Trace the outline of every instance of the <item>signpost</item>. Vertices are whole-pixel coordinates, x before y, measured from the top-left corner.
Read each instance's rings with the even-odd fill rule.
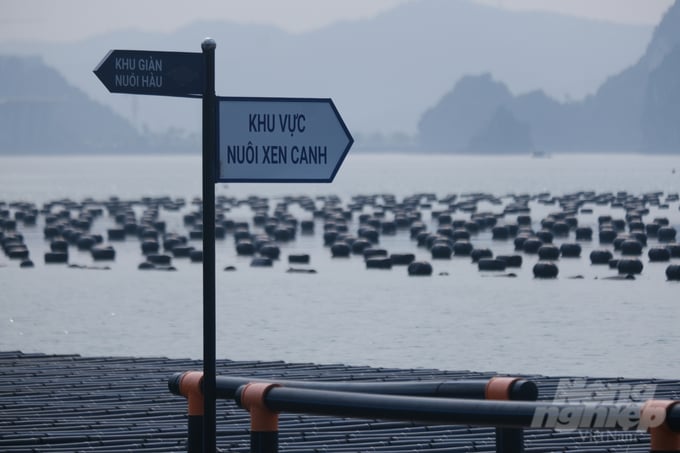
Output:
[[[332,182],[353,142],[350,134],[331,99],[267,98],[224,98],[218,98],[218,120],[219,128],[217,165],[219,182]]]
[[[199,53],[147,51],[137,50],[111,50],[93,71],[111,93],[119,93],[158,95],[180,97],[202,97],[204,89],[204,72],[203,55]]]
[[[329,182],[333,180],[352,144],[353,140],[331,99],[268,98],[217,98],[215,92],[215,41],[208,38],[202,42],[202,53],[167,52],[130,50],[111,50],[95,69],[94,73],[111,93],[121,93],[203,98],[202,164],[203,252],[203,382],[204,404],[202,442],[193,443],[189,438],[188,451],[193,452],[216,452],[216,338],[215,309],[215,186],[216,182]]]

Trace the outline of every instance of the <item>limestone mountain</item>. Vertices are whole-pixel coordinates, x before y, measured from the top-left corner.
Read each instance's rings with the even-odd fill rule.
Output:
[[[480,143],[486,143],[486,151],[492,144],[495,152],[530,152],[530,144],[543,151],[619,151],[680,152],[680,3],[675,2],[655,30],[645,53],[636,63],[607,79],[594,94],[576,102],[563,102],[552,98],[542,91],[535,91],[516,96],[511,95],[506,85],[489,74],[463,77],[439,102],[422,115],[419,124],[418,140],[421,148],[426,150],[464,152],[478,150]],[[525,150],[517,146],[518,140],[524,133],[528,133]],[[499,128],[498,118],[505,118],[505,128]]]
[[[67,83],[61,75],[37,58],[8,56],[0,56],[0,148],[0,152],[8,154],[21,153],[93,153],[129,151],[139,147],[143,142],[141,135],[124,119],[106,107],[91,100],[81,91]]]
[[[165,133],[141,133],[127,120],[107,106],[92,100],[84,92],[68,83],[60,73],[48,66],[38,57],[0,56],[0,154],[84,154],[158,152],[184,152],[197,151],[200,145],[195,139],[169,131]]]

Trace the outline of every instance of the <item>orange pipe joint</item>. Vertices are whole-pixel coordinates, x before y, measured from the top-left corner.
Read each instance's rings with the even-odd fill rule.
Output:
[[[488,382],[485,389],[485,399],[490,400],[498,400],[507,401],[511,399],[511,390],[514,383],[521,379],[520,378],[510,377],[493,377]]]
[[[671,408],[680,402],[671,400],[648,400],[642,407],[640,413],[640,427],[647,428],[650,434],[650,450],[653,452],[680,452],[680,433],[672,430],[668,425],[667,417]]]
[[[184,372],[180,379],[179,386],[180,394],[188,399],[188,416],[204,416],[204,395],[202,386],[203,384],[203,372],[195,371]]]
[[[268,391],[275,387],[281,386],[275,383],[260,383],[254,382],[245,385],[241,393],[240,398],[241,406],[251,413],[251,432],[278,432],[278,424],[279,416],[278,412],[273,411],[268,408],[265,403],[265,398]]]

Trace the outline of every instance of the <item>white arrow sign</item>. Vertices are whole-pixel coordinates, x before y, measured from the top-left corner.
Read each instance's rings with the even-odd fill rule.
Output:
[[[332,182],[353,142],[353,138],[341,118],[331,99],[281,98],[247,98],[219,97],[218,102],[218,182]]]

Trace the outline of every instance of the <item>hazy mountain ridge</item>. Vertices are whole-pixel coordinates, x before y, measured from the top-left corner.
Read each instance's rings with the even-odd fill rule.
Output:
[[[680,152],[680,133],[677,126],[680,114],[680,6],[676,1],[656,28],[646,53],[633,65],[607,79],[595,94],[577,102],[560,102],[539,91],[517,96],[511,95],[506,85],[487,74],[463,77],[450,93],[444,96],[439,103],[424,113],[419,124],[419,143],[426,148],[442,151],[465,152],[480,151],[479,143],[485,143],[483,151],[500,153],[521,151],[520,143],[524,142],[524,151],[627,151]],[[502,112],[503,128],[499,124],[499,112]],[[470,97],[476,100],[472,108]],[[472,112],[472,116],[465,116],[466,112]]]
[[[95,100],[112,107],[141,130],[146,126],[155,131],[163,131],[172,126],[195,133],[200,131],[200,103],[193,100],[109,94],[90,72],[110,49],[143,49],[199,52],[202,38],[210,36],[216,39],[217,91],[220,95],[257,96],[332,97],[356,138],[378,132],[389,135],[395,132],[415,134],[420,114],[433,104],[464,74],[489,72],[507,83],[513,92],[524,92],[540,88],[553,96],[579,99],[592,92],[609,75],[623,69],[642,54],[652,32],[652,27],[611,24],[546,13],[508,11],[463,0],[414,0],[369,19],[343,22],[305,33],[291,34],[275,27],[218,22],[195,24],[170,33],[143,33],[130,30],[107,34],[80,42],[65,44],[23,44],[4,51],[37,54]]]
[[[71,86],[53,69],[46,66],[39,58],[9,57],[0,56],[0,72],[2,79],[0,86],[0,149],[8,153],[50,153],[59,152],[63,153],[88,151],[96,153],[128,148],[139,142],[141,138],[136,130],[129,125],[125,119],[115,114],[108,108],[93,102],[79,90]]]
[[[186,141],[176,137],[141,134],[124,118],[114,112],[110,108],[93,101],[80,90],[72,86],[55,70],[45,65],[39,57],[0,56],[0,152],[5,154],[106,153],[123,153],[159,150],[191,150]]]

